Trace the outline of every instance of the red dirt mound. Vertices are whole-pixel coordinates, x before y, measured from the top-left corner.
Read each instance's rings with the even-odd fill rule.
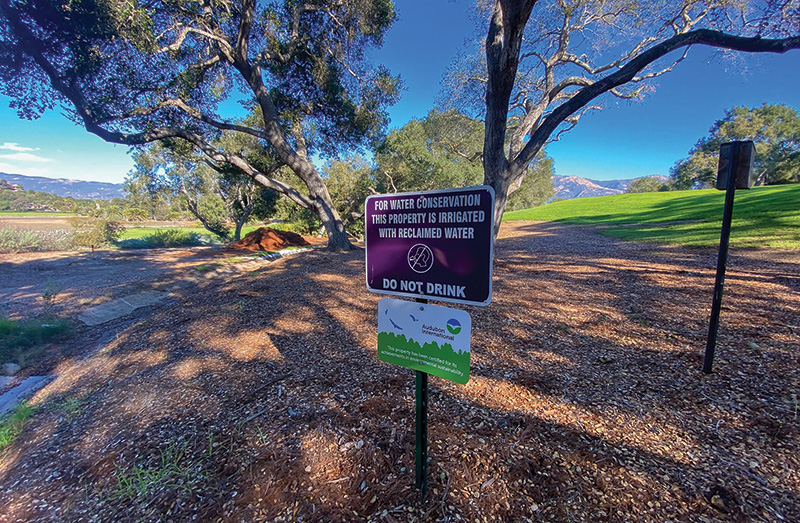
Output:
[[[306,246],[310,245],[302,236],[296,233],[274,229],[266,227],[262,227],[249,233],[242,239],[229,245],[229,248],[236,250],[243,250],[256,252],[261,251],[277,251],[292,246]]]

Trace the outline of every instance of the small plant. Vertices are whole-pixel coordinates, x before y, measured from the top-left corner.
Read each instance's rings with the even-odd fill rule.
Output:
[[[44,305],[44,309],[45,313],[51,313],[54,305],[55,300],[60,290],[59,286],[55,283],[52,279],[48,278],[45,288],[41,296]]]
[[[25,424],[35,411],[36,409],[25,402],[21,402],[10,414],[0,417],[0,452],[13,441],[21,432]]]
[[[241,314],[245,310],[246,306],[246,302],[243,300],[238,300],[238,301],[230,305],[229,306],[229,310],[233,313],[237,314]]]
[[[76,397],[66,397],[55,403],[51,407],[63,413],[66,418],[72,419],[80,414],[84,402],[84,398]]]
[[[119,464],[115,465],[115,474],[117,481],[117,489],[112,498],[133,498],[145,496],[161,488],[169,486],[180,487],[190,490],[190,466],[184,462],[186,446],[180,447],[173,444],[160,449],[160,459],[155,463],[149,466],[145,465],[134,465],[129,471]]]

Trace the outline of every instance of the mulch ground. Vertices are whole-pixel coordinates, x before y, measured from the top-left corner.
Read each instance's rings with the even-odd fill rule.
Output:
[[[261,227],[247,234],[244,238],[228,245],[227,248],[232,250],[257,252],[262,251],[277,251],[290,247],[298,247],[310,245],[308,241],[300,235],[293,232],[274,229],[267,227]]]
[[[714,373],[701,373],[717,253],[615,241],[579,227],[520,222],[504,225],[496,251],[493,303],[484,308],[468,307],[473,323],[471,380],[464,386],[431,377],[429,492],[423,500],[414,488],[414,384],[412,371],[382,363],[376,358],[376,296],[365,291],[363,251],[332,255],[320,249],[277,261],[256,271],[199,280],[173,301],[132,322],[112,326],[96,351],[67,350],[47,365],[59,377],[34,398],[41,407],[17,440],[0,455],[0,521],[377,521],[800,521],[800,371],[800,255],[776,251],[736,251],[730,257]]]

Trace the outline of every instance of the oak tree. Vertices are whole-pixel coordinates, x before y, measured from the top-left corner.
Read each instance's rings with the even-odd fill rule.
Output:
[[[737,51],[782,53],[800,47],[800,13],[795,2],[783,0],[759,2],[735,2],[728,0],[667,0],[663,2],[642,2],[638,0],[479,0],[478,10],[489,23],[481,53],[463,58],[447,76],[448,100],[483,113],[486,125],[483,153],[484,182],[496,190],[495,225],[499,226],[510,188],[525,176],[527,167],[545,145],[573,127],[586,111],[596,108],[604,95],[640,99],[649,87],[648,81],[671,70],[682,61],[692,46],[700,45]]]
[[[165,140],[142,148],[134,154],[135,166],[128,179],[129,185],[147,183],[149,194],[160,194],[166,191],[173,198],[180,198],[184,206],[208,231],[224,240],[231,239],[235,241],[240,240],[242,228],[251,218],[266,219],[272,212],[278,195],[273,191],[264,187],[234,168],[215,164],[183,143]],[[231,233],[230,222],[235,227]]]
[[[656,192],[670,190],[664,181],[664,177],[657,175],[637,178],[631,181],[626,191],[628,193],[635,193]]]
[[[376,151],[376,164],[375,175],[379,192],[415,191],[461,187],[481,184],[483,177],[482,157],[484,134],[484,123],[452,109],[444,111],[434,109],[423,119],[413,119],[401,128],[392,130]],[[552,179],[553,171],[553,161],[541,150],[534,160],[527,166],[526,175],[509,189],[515,209],[540,205],[553,195]]]
[[[760,184],[800,183],[800,113],[792,107],[766,103],[759,108],[736,107],[725,112],[725,116],[710,128],[708,136],[701,138],[689,152],[689,157],[678,162],[671,170],[671,186],[676,189],[688,189],[700,187],[713,187],[716,181],[719,150],[722,143],[732,141],[752,140],[755,144],[756,152],[753,171],[753,176]]]
[[[381,45],[383,35],[395,18],[391,0],[327,0],[309,1],[202,0],[189,2],[122,0],[0,0],[0,92],[10,97],[21,117],[32,118],[58,105],[64,108],[72,119],[108,142],[139,146],[168,138],[184,140],[217,164],[230,166],[317,215],[327,231],[330,250],[345,250],[352,247],[322,178],[309,157],[358,147],[378,139],[387,124],[385,108],[397,98],[398,80],[382,67],[372,67],[365,57],[366,49]],[[217,148],[213,141],[224,131],[252,136],[276,162],[257,166],[235,150]],[[254,117],[249,123],[226,118],[230,102],[241,102]],[[285,166],[302,181],[302,191],[273,175]]]

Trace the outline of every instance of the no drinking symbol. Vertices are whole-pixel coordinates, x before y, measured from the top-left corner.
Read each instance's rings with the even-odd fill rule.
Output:
[[[408,250],[407,260],[411,269],[418,273],[425,273],[433,266],[434,260],[433,254],[430,248],[423,244],[415,244]]]

